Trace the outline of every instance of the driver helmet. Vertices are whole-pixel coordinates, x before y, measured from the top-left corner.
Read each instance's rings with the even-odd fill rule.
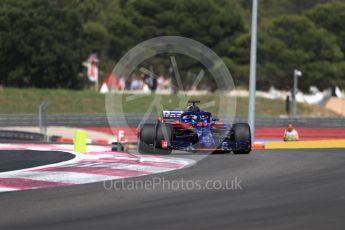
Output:
[[[200,108],[198,106],[194,105],[191,105],[187,107],[186,110],[188,112],[200,112]]]

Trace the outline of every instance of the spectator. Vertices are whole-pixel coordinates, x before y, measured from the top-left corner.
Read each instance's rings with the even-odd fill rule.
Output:
[[[131,90],[137,90],[141,89],[141,79],[139,77],[135,76],[134,76],[131,82],[130,89]]]
[[[287,128],[284,132],[284,141],[297,141],[299,140],[299,136],[297,130],[293,127],[292,123],[289,123]]]
[[[151,92],[155,92],[155,91],[157,88],[157,80],[154,76],[150,75],[152,76],[146,74],[145,76],[144,74],[143,80],[146,85],[147,85]]]

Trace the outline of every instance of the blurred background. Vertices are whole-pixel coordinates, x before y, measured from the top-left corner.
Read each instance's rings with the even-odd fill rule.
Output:
[[[82,127],[92,129],[98,127],[104,131],[108,124],[105,114],[105,94],[109,92],[146,95],[130,103],[123,103],[131,127],[136,127],[137,121],[155,94],[162,94],[163,107],[171,107],[180,92],[171,86],[176,84],[169,56],[158,55],[142,64],[156,74],[156,78],[135,70],[130,77],[112,75],[112,70],[121,57],[135,45],[153,37],[170,35],[188,37],[206,45],[222,58],[232,75],[237,90],[226,92],[229,97],[237,97],[236,120],[245,122],[248,110],[248,96],[252,1],[242,0],[162,0],[158,1],[144,0],[15,0],[1,0],[0,6],[0,125],[4,129],[34,131],[40,126],[40,132],[46,135],[46,127]],[[321,0],[259,0],[258,23],[256,125],[260,128],[277,128],[270,137],[266,129],[260,135],[260,130],[255,134],[260,138],[281,138],[281,128],[292,120],[297,127],[312,128],[345,128],[345,23],[345,1]],[[207,72],[198,87],[193,87],[193,83],[200,70],[200,64],[189,58],[181,56],[176,58],[184,88],[180,90],[194,98],[204,101],[212,100],[219,93],[212,78]],[[293,85],[297,75],[298,87],[295,98],[298,103],[296,112],[292,114]],[[52,131],[51,135],[70,135],[57,131]],[[336,135],[334,131],[324,135]]]

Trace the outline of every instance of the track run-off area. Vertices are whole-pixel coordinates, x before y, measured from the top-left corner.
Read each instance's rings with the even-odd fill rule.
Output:
[[[73,145],[29,144],[0,144],[0,192],[10,191],[64,186],[127,178],[165,172],[182,168],[187,167],[195,163],[194,161],[180,158],[155,156],[149,155],[136,155],[123,152],[116,152],[110,151],[111,147],[95,146],[87,146],[88,151],[85,154],[73,152]]]
[[[255,150],[249,155],[215,154],[207,157],[192,166],[173,171],[127,178],[115,186],[117,181],[100,182],[50,188],[0,193],[0,201],[3,207],[0,217],[0,229],[192,229],[331,229],[345,229],[345,215],[345,149],[303,149]],[[153,186],[141,187],[151,181],[160,181]],[[171,158],[181,160],[180,153],[174,153]],[[132,187],[133,183],[140,187]]]

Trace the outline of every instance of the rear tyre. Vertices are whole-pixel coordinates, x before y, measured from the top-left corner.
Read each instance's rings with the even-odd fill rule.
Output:
[[[163,149],[161,144],[164,139],[166,141],[168,146],[170,146],[170,144],[173,139],[174,134],[174,130],[171,124],[167,123],[157,123],[156,126],[156,134],[154,146],[155,148],[155,153],[161,155],[167,155],[171,154],[172,150],[170,149]]]
[[[235,154],[249,154],[251,151],[251,133],[249,125],[246,123],[238,123],[233,125],[234,137],[237,147],[237,149],[232,152]]]
[[[139,126],[138,133],[138,152],[142,154],[154,154],[155,152],[154,146],[155,134],[156,124],[143,124]]]

